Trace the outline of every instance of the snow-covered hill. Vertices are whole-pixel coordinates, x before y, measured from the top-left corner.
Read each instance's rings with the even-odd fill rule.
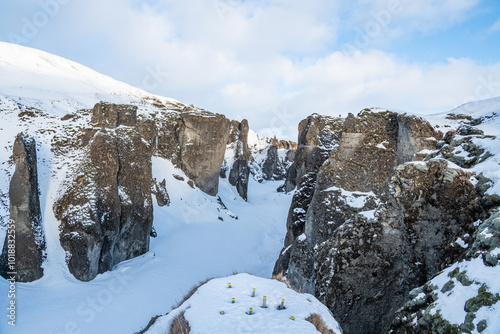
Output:
[[[0,42],[0,93],[3,98],[12,98],[14,102],[22,101],[23,106],[37,108],[58,116],[62,116],[72,110],[91,108],[99,101],[106,101],[112,103],[123,103],[144,104],[148,100],[158,99],[173,106],[182,107],[183,105],[174,99],[164,98],[150,94],[143,90],[128,85],[96,72],[91,69],[69,60],[38,50],[8,43]]]
[[[246,274],[239,274],[232,276],[212,280],[199,287],[194,294],[177,308],[171,311],[168,315],[158,318],[146,333],[153,334],[169,333],[173,321],[182,314],[189,325],[191,333],[281,333],[296,334],[319,333],[309,318],[313,315],[318,315],[332,334],[339,334],[343,332],[327,308],[312,295],[299,293],[287,287],[284,283],[270,279],[265,279]],[[284,309],[279,309],[283,300]],[[264,297],[266,301],[266,308],[264,308]]]

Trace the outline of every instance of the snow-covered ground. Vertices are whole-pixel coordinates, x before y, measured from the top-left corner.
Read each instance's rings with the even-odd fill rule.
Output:
[[[159,334],[168,333],[173,319],[183,312],[185,318],[189,323],[192,333],[239,333],[298,334],[319,333],[312,323],[305,320],[313,314],[318,314],[329,328],[337,334],[341,334],[341,329],[327,308],[311,295],[298,293],[288,288],[284,283],[270,279],[265,279],[246,274],[239,274],[232,276],[212,280],[203,285],[185,302],[166,316],[160,317],[157,321],[146,333],[151,334]],[[266,297],[266,308],[262,308],[264,297]],[[284,300],[284,309],[279,310],[282,300]],[[248,314],[252,307],[252,315]],[[227,287],[231,283],[231,288]]]
[[[468,115],[475,119],[481,118],[483,120],[481,124],[473,126],[476,128],[483,131],[486,136],[472,136],[472,142],[494,155],[475,167],[470,169],[477,174],[483,173],[483,175],[493,181],[492,187],[488,190],[488,194],[500,194],[500,97],[496,97],[491,99],[473,102],[463,105],[446,113],[424,116],[429,122],[444,134],[450,130],[455,130],[467,120],[454,120],[447,118],[450,113],[457,115]],[[456,140],[468,136],[457,136]]]
[[[222,180],[220,197],[229,210],[239,217],[235,220],[225,213],[214,198],[188,186],[186,182],[176,180],[171,174],[183,175],[180,170],[174,170],[170,162],[155,157],[154,164],[154,176],[158,179],[166,179],[171,202],[169,207],[154,207],[154,225],[159,236],[151,240],[150,252],[140,257],[121,263],[112,271],[99,275],[93,281],[85,283],[75,279],[57,259],[64,259],[64,252],[57,241],[57,232],[54,238],[48,238],[49,258],[44,266],[45,274],[43,278],[31,283],[17,284],[17,305],[18,315],[15,329],[9,326],[6,321],[0,321],[0,333],[79,333],[133,333],[138,331],[155,315],[167,313],[196,283],[207,278],[230,275],[233,271],[248,272],[263,277],[270,277],[274,263],[280,250],[286,230],[285,225],[287,212],[292,196],[276,192],[277,182],[258,183],[250,180],[249,201],[243,201],[229,184]],[[8,282],[0,279],[0,295],[7,296]],[[6,310],[8,299],[3,297],[0,302],[0,308]]]

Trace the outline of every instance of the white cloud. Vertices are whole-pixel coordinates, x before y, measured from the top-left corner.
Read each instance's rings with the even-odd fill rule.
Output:
[[[450,59],[439,64],[409,63],[395,55],[365,48],[360,53],[344,54],[335,51],[340,34],[358,27],[365,29],[366,23],[385,19],[376,16],[389,8],[390,1],[400,1],[400,5],[390,18],[390,23],[379,36],[387,41],[419,31],[424,32],[448,27],[466,18],[480,0],[386,0],[349,2],[332,0],[296,1],[277,0],[255,1],[217,0],[211,1],[195,0],[185,1],[161,0],[144,2],[136,0],[71,0],[29,44],[64,56],[131,84],[141,87],[151,68],[164,74],[150,89],[155,93],[175,98],[188,104],[192,103],[235,119],[248,118],[251,127],[266,135],[295,136],[298,122],[313,112],[334,115],[356,112],[365,107],[376,106],[403,109],[414,112],[430,112],[451,109],[480,91],[482,97],[500,95],[499,86],[482,87],[482,79],[500,81],[500,64],[480,65],[465,59]],[[25,12],[18,8],[19,17],[32,15],[36,7],[28,6]]]

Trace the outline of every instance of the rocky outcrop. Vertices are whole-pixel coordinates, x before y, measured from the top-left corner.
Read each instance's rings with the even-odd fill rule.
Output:
[[[401,115],[394,112],[372,112],[364,110],[356,117],[350,113],[343,123],[336,119],[330,122],[329,129],[337,129],[322,136],[321,147],[325,146],[324,142],[329,138],[333,140],[331,154],[324,160],[320,159],[328,152],[318,148],[310,149],[311,156],[301,157],[307,150],[306,146],[302,152],[300,144],[296,160],[302,161],[303,170],[311,171],[303,177],[293,198],[287,223],[287,236],[285,240],[285,250],[302,232],[306,235],[311,248],[330,238],[337,227],[361,212],[373,211],[386,197],[389,182],[398,164],[404,161],[424,158],[418,152],[435,147],[437,134],[429,123],[422,119],[413,116]],[[274,272],[286,271],[286,252],[278,260]],[[294,282],[311,282],[312,277],[293,277]],[[311,120],[318,122],[322,120],[316,116]],[[301,138],[306,134],[301,133]]]
[[[285,183],[282,189],[287,192],[297,188],[292,200],[287,219],[287,232],[283,248],[273,270],[273,274],[284,273],[288,270],[292,248],[291,246],[298,236],[304,233],[305,221],[305,216],[313,197],[315,187],[316,183],[317,173],[322,164],[327,160],[332,150],[339,144],[342,133],[343,119],[314,114],[300,122],[298,129],[299,131],[297,148],[294,154],[293,164],[288,168]]]
[[[500,212],[496,209],[489,218],[480,224],[471,241],[461,245],[466,247],[472,243],[471,247],[467,249],[465,260],[447,269],[425,284],[410,291],[408,300],[402,308],[398,310],[394,316],[388,333],[399,334],[424,333],[471,333],[476,331],[480,333],[486,332],[490,324],[484,319],[485,315],[481,310],[488,309],[495,311],[500,304],[500,296],[487,280],[483,281],[480,272],[482,270],[486,271],[500,265]],[[456,323],[451,323],[445,318],[440,309],[440,305],[450,305],[450,298],[456,309],[463,309],[466,314],[464,318],[456,317]]]
[[[342,131],[343,120],[344,119],[314,114],[300,122],[298,129],[299,133],[296,153],[295,154],[294,162],[287,175],[284,188],[285,192],[292,191],[296,186],[300,185],[302,177],[306,174],[311,173],[316,173],[325,160],[328,158],[332,150],[338,145]]]
[[[234,146],[234,161],[231,167],[228,180],[231,185],[235,186],[240,196],[245,200],[247,200],[248,185],[250,172],[249,163],[252,163],[252,157],[248,145],[248,137],[249,129],[248,122],[245,118],[241,123],[233,121],[232,124],[232,130],[230,134],[230,140],[235,140],[230,143]]]
[[[216,195],[218,191],[219,176],[230,134],[231,123],[225,116],[204,111],[195,112],[174,112],[156,116],[156,121],[158,132],[157,145],[155,155],[171,160],[175,166],[183,170],[186,175],[203,191],[211,195]]]
[[[437,273],[463,256],[464,249],[454,241],[461,237],[466,240],[475,231],[474,222],[482,216],[482,209],[479,195],[470,181],[472,174],[448,167],[448,162],[444,160],[433,160],[426,163],[409,163],[399,166],[391,184],[391,197],[387,204],[380,207],[377,220],[371,220],[358,216],[337,228],[330,239],[319,245],[315,257],[315,264],[317,269],[315,290],[317,297],[329,307],[342,324],[346,333],[385,333],[391,323],[394,312],[407,301],[409,292],[414,288],[423,284]]]
[[[287,172],[292,165],[294,160],[297,147],[297,143],[292,141],[280,140],[275,137],[272,139],[268,139],[269,145],[267,149],[266,157],[262,165],[263,178],[266,180],[283,180],[286,178]]]
[[[362,332],[381,333],[389,326],[393,312],[405,302],[411,288],[423,283],[447,264],[453,263],[463,252],[460,247],[449,246],[459,236],[472,235],[474,219],[482,215],[480,196],[469,181],[471,175],[448,168],[445,160],[399,165],[405,162],[423,159],[436,146],[442,135],[436,132],[429,123],[420,118],[392,112],[372,112],[365,110],[356,117],[349,115],[343,125],[338,145],[318,168],[316,176],[313,171],[304,175],[292,202],[284,247],[273,272],[287,272],[287,277],[295,287],[314,294],[324,301],[341,321],[347,333],[358,333]]]
[[[18,135],[13,145],[13,157],[15,164],[15,171],[10,182],[9,194],[10,206],[10,218],[9,227],[0,259],[0,275],[5,278],[11,278],[10,272],[16,272],[15,282],[31,282],[43,276],[42,264],[45,257],[45,240],[42,223],[39,198],[36,146],[34,139],[25,140],[22,135]]]
[[[118,263],[145,253],[149,250],[149,241],[153,218],[151,191],[152,176],[151,171],[151,159],[154,143],[145,139],[140,133],[145,129],[137,127],[136,108],[130,106],[99,104],[93,110],[94,127],[89,130],[90,143],[84,148],[86,154],[76,176],[66,191],[54,205],[54,211],[57,219],[61,221],[60,243],[68,254],[68,266],[71,273],[77,278],[84,281],[92,280],[97,274],[109,270]]]
[[[340,143],[320,169],[318,175],[313,198],[305,220],[305,230],[310,242],[313,247],[329,238],[334,230],[357,213],[374,210],[381,201],[385,201],[389,183],[398,165],[405,161],[420,160],[424,158],[418,152],[435,148],[437,134],[429,123],[417,117],[402,115],[392,112],[373,113],[365,111],[355,117],[351,114],[346,118]]]
[[[162,207],[165,206],[169,206],[170,204],[170,198],[168,192],[166,188],[166,180],[164,179],[160,182],[159,182],[155,179],[154,178],[151,193],[155,196],[158,206]]]

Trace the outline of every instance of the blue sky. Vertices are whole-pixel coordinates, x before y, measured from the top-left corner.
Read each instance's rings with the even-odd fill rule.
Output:
[[[312,113],[335,115],[359,112],[362,108],[375,106],[425,114],[449,110],[467,101],[500,96],[500,2],[496,0],[360,0],[356,1],[330,0],[295,1],[289,0],[189,0],[185,1],[163,0],[3,0],[0,4],[0,40],[37,48],[78,62],[102,73],[146,90],[237,119],[247,118],[252,128],[264,135],[276,135],[294,139],[298,122]],[[150,81],[151,73],[155,74],[156,80]]]

